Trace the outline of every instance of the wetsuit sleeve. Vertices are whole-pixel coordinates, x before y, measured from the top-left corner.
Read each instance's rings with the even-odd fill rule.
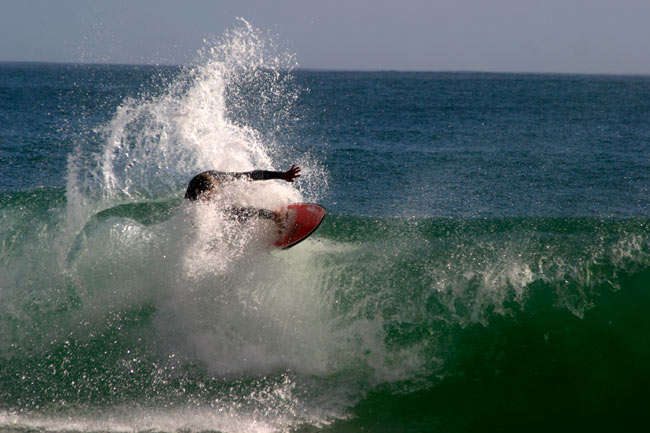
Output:
[[[247,177],[253,180],[265,180],[278,179],[282,179],[282,172],[269,171],[265,170],[256,170],[242,173],[238,173],[239,177]]]
[[[208,171],[208,173],[220,179],[225,180],[233,179],[246,178],[256,181],[261,180],[282,179],[283,172],[270,171],[264,170],[257,170],[246,172],[219,172],[214,170],[212,171]]]
[[[251,207],[228,207],[226,210],[228,214],[239,221],[243,222],[255,217],[260,218],[266,219],[275,220],[275,214],[271,211],[266,209],[262,209]]]

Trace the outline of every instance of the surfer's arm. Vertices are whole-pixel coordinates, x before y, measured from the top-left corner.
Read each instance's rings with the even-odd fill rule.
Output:
[[[233,173],[226,173],[214,171],[209,172],[220,179],[224,178],[236,179],[243,178],[247,178],[254,181],[264,180],[281,179],[290,182],[294,182],[295,178],[300,177],[300,173],[301,169],[294,164],[290,169],[284,172],[261,170],[256,170],[247,172]]]
[[[228,207],[227,210],[228,214],[234,218],[240,221],[246,221],[252,218],[258,218],[267,219],[275,221],[277,217],[276,213],[269,210],[251,207]]]
[[[263,180],[282,179],[282,172],[271,171],[263,170],[255,170],[250,172],[238,173],[234,174],[236,178],[245,177],[255,181]]]
[[[251,207],[228,207],[226,210],[232,219],[236,220],[241,223],[245,222],[253,218],[267,219],[275,222],[280,229],[285,229],[288,221],[287,216],[288,216],[286,208],[275,211]]]

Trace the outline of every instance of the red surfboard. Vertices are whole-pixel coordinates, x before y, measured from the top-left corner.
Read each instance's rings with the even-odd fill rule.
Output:
[[[300,203],[287,206],[287,221],[285,227],[282,231],[279,238],[275,243],[276,247],[284,249],[290,248],[308,237],[316,230],[322,221],[325,215],[325,209],[319,205],[307,203]]]

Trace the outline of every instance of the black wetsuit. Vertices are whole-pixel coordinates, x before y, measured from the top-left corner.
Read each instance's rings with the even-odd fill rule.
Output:
[[[202,175],[208,174],[217,178],[222,181],[230,181],[242,178],[248,178],[252,180],[261,180],[282,179],[283,172],[270,171],[266,170],[257,170],[246,172],[221,172],[214,170],[209,170],[196,175],[193,180]]]
[[[217,185],[209,178],[214,178],[220,182],[226,182],[238,179],[245,178],[256,181],[263,180],[282,179],[283,172],[279,172],[263,170],[257,170],[246,172],[221,172],[213,170],[209,170],[201,173],[193,177],[189,184],[184,198],[192,201],[197,200],[203,192],[213,189]],[[256,217],[275,220],[275,214],[269,210],[249,207],[227,207],[226,211],[239,221],[245,221],[253,217]]]

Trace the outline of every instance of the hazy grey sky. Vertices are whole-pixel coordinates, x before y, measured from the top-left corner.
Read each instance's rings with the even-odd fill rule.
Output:
[[[277,0],[0,0],[0,60],[13,61],[106,62],[115,63],[184,63],[194,58],[205,37],[218,36],[226,29],[237,25],[236,17],[243,17],[255,27],[274,33],[288,50],[294,52],[301,67],[336,69],[440,70],[620,73],[650,74],[650,0]]]

